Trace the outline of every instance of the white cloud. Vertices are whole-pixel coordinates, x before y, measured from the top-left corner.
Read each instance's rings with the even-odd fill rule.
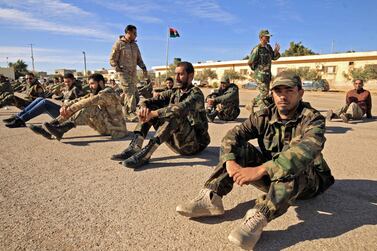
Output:
[[[6,22],[11,26],[21,27],[25,29],[48,31],[62,34],[66,34],[96,38],[106,40],[113,40],[116,36],[104,31],[99,30],[98,27],[72,26],[56,23],[50,21],[46,21],[35,17],[29,13],[14,9],[0,8],[0,21]]]
[[[232,14],[228,12],[221,8],[221,6],[214,0],[209,0],[205,1],[201,0],[188,0],[187,1],[183,1],[175,2],[179,5],[182,5],[188,13],[196,17],[198,17],[204,19],[208,19],[213,21],[226,23],[230,23],[234,22],[237,18]]]

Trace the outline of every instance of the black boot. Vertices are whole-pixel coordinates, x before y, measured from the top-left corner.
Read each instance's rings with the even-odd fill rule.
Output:
[[[56,139],[60,141],[64,134],[65,133],[71,129],[75,127],[75,126],[74,122],[70,121],[66,121],[61,124],[57,124],[57,125],[46,122],[43,124],[47,131],[56,137]]]
[[[24,121],[18,118],[16,118],[16,119],[9,123],[4,126],[7,126],[9,128],[13,128],[26,127],[26,125]]]
[[[215,109],[211,110],[210,109],[208,113],[207,111],[207,118],[209,122],[214,122],[214,120],[218,114],[218,111]]]
[[[48,132],[41,126],[34,125],[30,125],[29,128],[35,133],[39,135],[41,135],[46,138],[50,140],[52,139],[52,135]]]
[[[16,115],[12,115],[12,116],[6,119],[1,120],[5,123],[10,123],[16,119],[18,117]]]
[[[121,161],[126,160],[136,153],[140,151],[141,151],[141,149],[144,139],[141,135],[137,135],[137,133],[134,138],[132,140],[127,148],[119,154],[112,155],[111,160]]]
[[[149,141],[149,142],[142,150],[136,153],[129,158],[124,161],[123,164],[126,167],[135,169],[149,162],[149,160],[154,151],[158,148],[159,144],[157,144],[156,140],[153,139]]]

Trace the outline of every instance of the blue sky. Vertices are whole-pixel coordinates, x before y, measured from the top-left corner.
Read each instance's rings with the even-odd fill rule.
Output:
[[[284,0],[235,0],[231,1],[207,0],[166,1],[162,0],[105,1],[97,0],[70,1],[66,0],[0,0],[0,66],[4,67],[8,63],[22,58],[31,68],[30,49],[28,44],[33,43],[36,70],[52,72],[58,68],[69,68],[84,70],[82,50],[86,52],[88,69],[109,68],[108,59],[112,45],[119,35],[123,33],[125,25],[132,23],[138,27],[138,43],[148,69],[153,66],[166,64],[166,41],[167,27],[175,27],[182,37],[170,40],[170,63],[175,56],[193,62],[211,60],[233,60],[242,59],[258,42],[258,33],[261,28],[268,28],[273,35],[271,43],[280,42],[283,52],[288,46],[290,41],[300,41],[317,53],[330,53],[333,40],[335,52],[351,50],[362,51],[377,50],[377,22],[374,16],[377,9],[377,1],[372,1],[298,0],[294,1]]]

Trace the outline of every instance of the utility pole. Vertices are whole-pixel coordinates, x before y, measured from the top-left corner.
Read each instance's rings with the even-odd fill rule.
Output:
[[[85,78],[87,74],[86,59],[86,55],[85,51],[82,51],[84,59],[84,74]]]
[[[334,42],[335,44],[334,40],[332,40],[331,53],[334,53]]]
[[[9,67],[9,62],[8,57],[6,57],[6,61],[7,63],[6,67]]]
[[[35,66],[34,62],[33,49],[33,44],[30,44],[31,52],[32,65],[33,73],[35,73]]]

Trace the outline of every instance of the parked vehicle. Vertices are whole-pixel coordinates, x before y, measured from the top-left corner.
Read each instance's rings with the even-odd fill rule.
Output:
[[[322,80],[308,81],[303,81],[302,85],[304,90],[317,91],[328,91],[330,90],[329,83],[324,79],[320,79]]]
[[[256,90],[257,88],[257,83],[255,82],[249,82],[247,83],[242,85],[242,88],[252,90]]]

